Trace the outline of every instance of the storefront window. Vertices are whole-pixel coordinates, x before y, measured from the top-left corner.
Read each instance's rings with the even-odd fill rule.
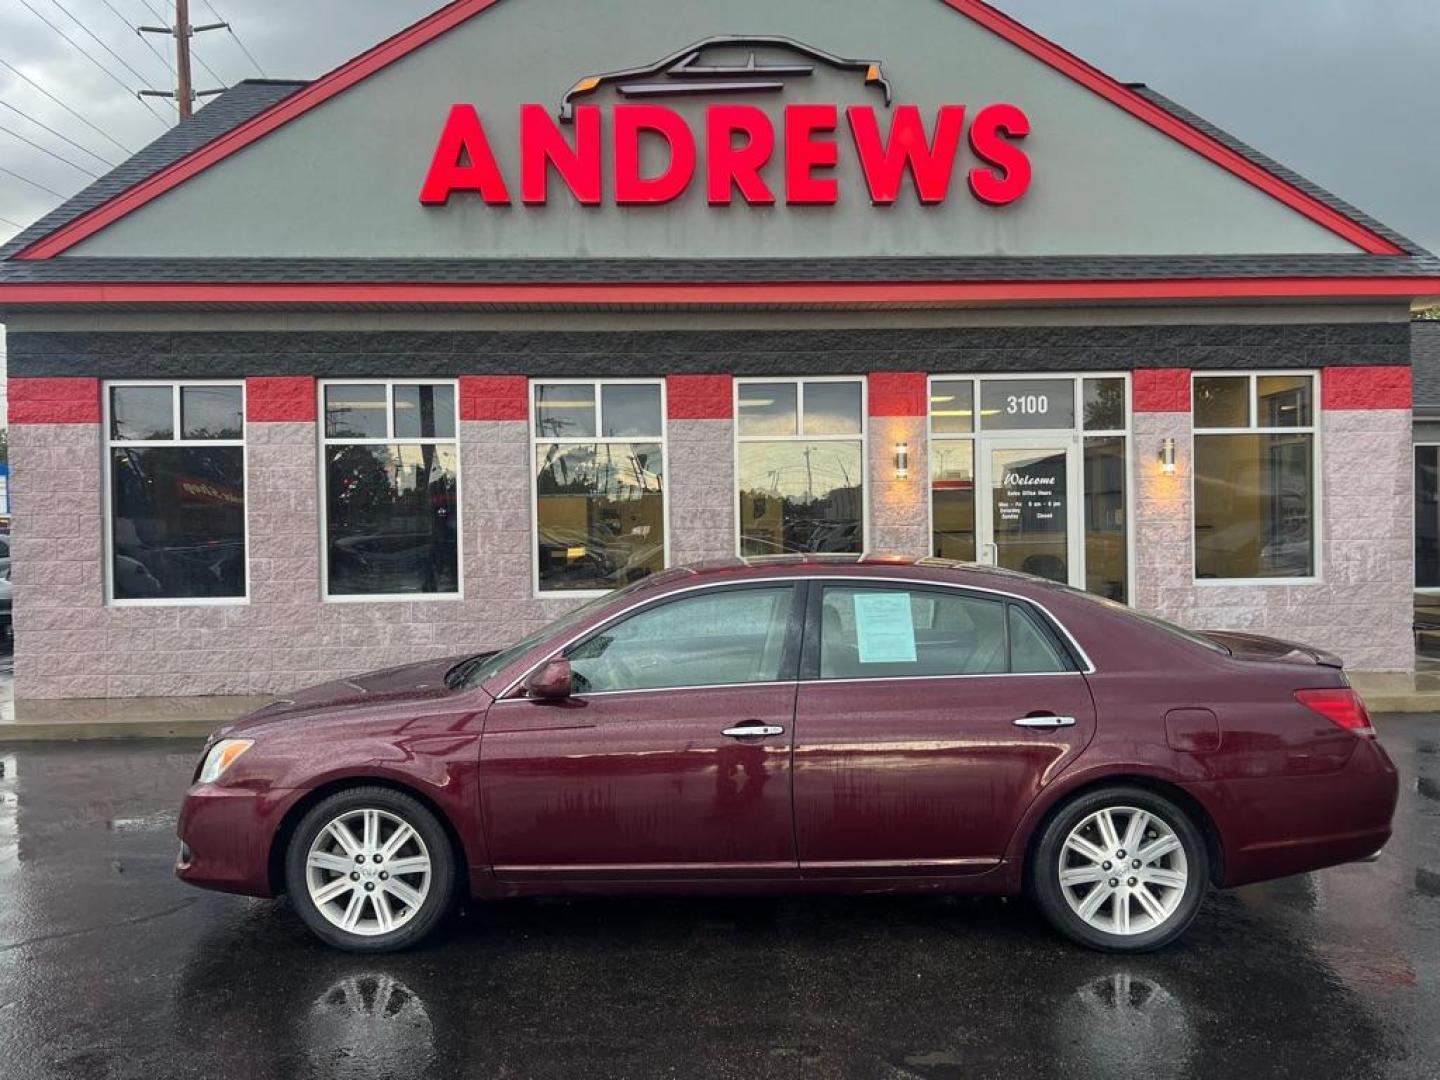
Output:
[[[156,384],[110,384],[106,393],[108,477],[109,598],[116,602],[221,602],[247,596],[244,425],[244,389],[239,383]]]
[[[1308,578],[1315,574],[1315,484],[1314,379],[1313,375],[1203,376],[1195,379],[1195,436],[1194,469],[1196,576],[1205,579]]]
[[[326,585],[329,598],[386,598],[418,595],[459,596],[460,544],[456,390],[453,383],[355,382],[323,385],[323,451],[326,515]]]
[[[748,557],[791,553],[860,553],[865,547],[864,458],[864,386],[859,379],[810,380],[766,381],[741,380],[737,384],[737,449],[739,508],[739,552]]]
[[[561,382],[533,384],[537,584],[540,592],[608,591],[644,578],[666,566],[664,409],[660,382]]]

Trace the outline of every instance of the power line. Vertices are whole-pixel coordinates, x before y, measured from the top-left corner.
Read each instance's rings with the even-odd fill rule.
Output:
[[[54,95],[17,68],[0,57],[0,64],[40,93],[110,142],[127,155],[132,155],[136,152],[116,140],[108,133]]]
[[[262,78],[268,77],[265,71],[258,61],[246,46],[231,24],[223,17],[209,0],[204,0],[205,6],[210,11],[217,21],[226,23],[229,32],[237,45],[254,66]]]
[[[68,197],[61,193],[45,185],[31,179],[17,172],[12,171],[4,166],[0,166],[0,173],[4,173],[22,181],[59,198],[64,199]]]
[[[155,47],[150,41],[137,31],[133,23],[108,0],[100,0],[130,31],[136,32],[136,35],[149,51],[165,66],[167,70],[173,73],[173,66],[167,57]]]
[[[104,73],[125,91],[128,97],[135,93],[123,80],[91,54],[68,34],[35,9],[27,0],[18,0],[22,5],[79,52],[96,67]],[[142,99],[137,100],[163,125],[168,128],[170,123],[148,103]]]
[[[0,216],[0,222],[3,222],[17,229],[23,229],[26,227],[6,217]]]
[[[0,99],[0,105],[8,109],[37,126],[42,128],[55,137],[112,168],[116,167],[116,163],[92,151],[41,121],[6,101]]]
[[[132,75],[143,83],[148,81],[147,77],[132,66],[129,62],[69,11],[59,0],[50,0],[53,4],[92,39],[116,60]]]
[[[4,125],[0,125],[0,132],[4,132],[47,155],[95,179],[99,178],[98,174],[51,150]]]

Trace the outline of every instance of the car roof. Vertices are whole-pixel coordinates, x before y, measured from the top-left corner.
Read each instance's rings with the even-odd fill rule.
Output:
[[[902,553],[870,552],[861,554],[804,553],[708,560],[672,568],[646,579],[657,586],[677,585],[681,583],[698,584],[696,579],[738,577],[745,577],[745,571],[780,570],[823,575],[862,570],[901,570],[938,571],[971,579],[975,585],[987,584],[1000,589],[1028,586],[1036,588],[1055,587],[1055,583],[1043,578],[999,567],[939,557],[923,557]],[[896,575],[902,579],[909,575]]]

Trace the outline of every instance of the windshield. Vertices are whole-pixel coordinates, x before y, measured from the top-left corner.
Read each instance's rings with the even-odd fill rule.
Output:
[[[532,649],[554,637],[562,636],[566,631],[588,619],[597,610],[653,584],[653,580],[643,579],[618,590],[593,599],[499,652],[480,655],[464,662],[455,669],[454,687],[466,689],[476,686],[491,678]]]

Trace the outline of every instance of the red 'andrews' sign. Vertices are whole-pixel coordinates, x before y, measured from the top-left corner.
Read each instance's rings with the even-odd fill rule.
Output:
[[[614,202],[621,205],[661,205],[682,196],[696,179],[699,140],[683,116],[664,106],[631,104],[614,105],[606,126],[599,105],[575,107],[573,142],[542,104],[521,106],[520,200],[529,206],[548,203],[552,170],[580,204],[594,207],[604,201],[602,173],[607,127]],[[823,104],[787,105],[780,136],[767,113],[750,105],[715,105],[706,111],[704,174],[710,205],[730,205],[737,194],[748,205],[774,205],[783,178],[783,202],[792,205],[834,205],[839,199],[839,180],[828,172],[839,163],[839,106]],[[946,201],[965,132],[966,106],[942,105],[931,135],[917,105],[897,105],[888,135],[883,135],[873,106],[851,105],[844,112],[873,204],[890,205],[898,199],[907,172],[922,203],[932,205]],[[511,205],[512,192],[473,104],[452,106],[419,197],[424,205],[444,205],[454,194],[473,193],[490,205]],[[1026,113],[1011,104],[992,104],[978,111],[969,122],[968,145],[975,162],[968,172],[968,187],[976,199],[998,207],[1012,203],[1027,192],[1031,179],[1030,160],[1019,144],[1030,131]],[[639,156],[642,136],[662,140],[668,148],[668,164],[658,175],[642,175]],[[769,168],[780,141],[784,170]]]

